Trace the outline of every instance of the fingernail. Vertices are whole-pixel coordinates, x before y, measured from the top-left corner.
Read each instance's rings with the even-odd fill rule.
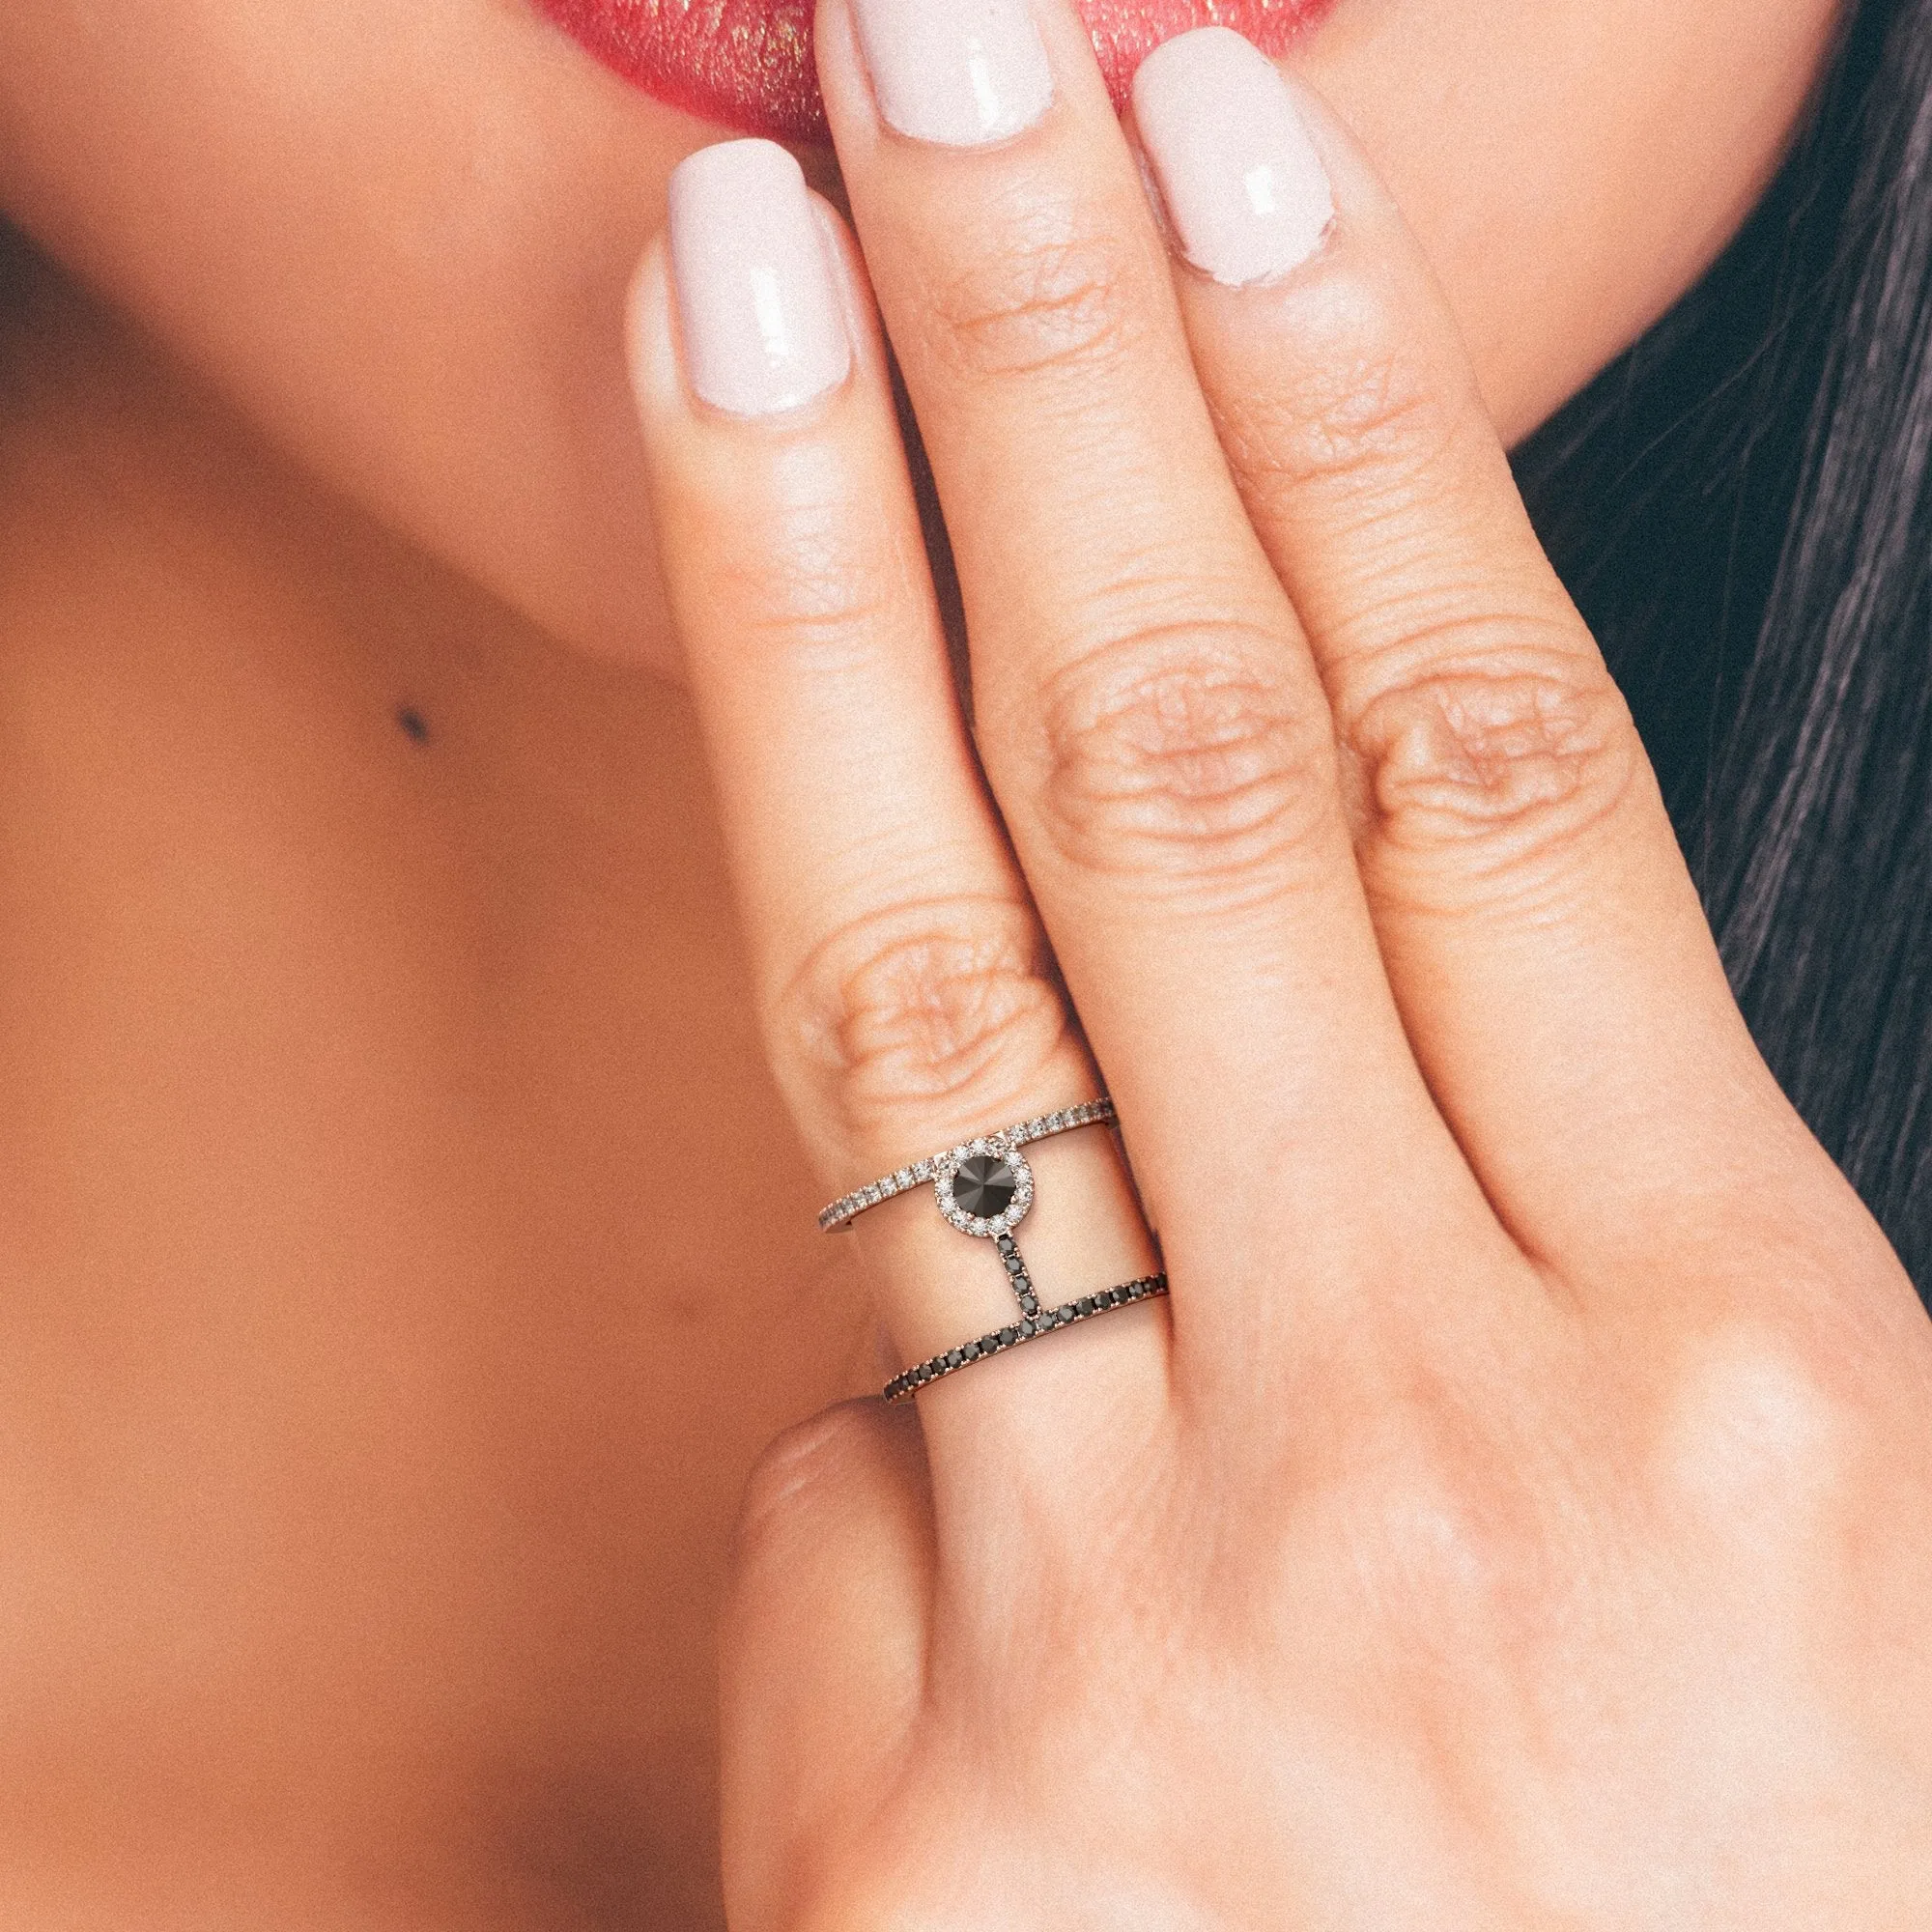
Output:
[[[697,151],[677,166],[669,181],[669,250],[687,380],[699,398],[735,415],[759,416],[796,408],[838,385],[850,370],[850,347],[823,232],[815,218],[799,163],[782,148],[766,140],[723,142]]]
[[[895,130],[914,138],[946,146],[974,147],[1011,136],[1036,124],[1053,99],[1051,68],[1027,0],[854,0],[855,24],[881,115]]]
[[[1139,67],[1132,87],[1135,123],[1175,235],[1184,257],[1218,281],[1238,286],[1285,273],[1311,256],[1334,217],[1331,187],[1288,87],[1266,55],[1231,29],[1209,26],[1182,34],[1157,47]]]

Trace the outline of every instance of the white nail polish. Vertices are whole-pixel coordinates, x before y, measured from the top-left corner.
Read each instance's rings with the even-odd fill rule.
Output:
[[[669,186],[669,249],[687,379],[696,396],[718,408],[741,415],[763,415],[798,407],[843,382],[850,366],[850,346],[825,243],[799,164],[786,150],[767,140],[740,140],[714,144],[688,156],[672,174]]]
[[[854,21],[882,118],[895,129],[914,138],[947,146],[971,148],[1012,136],[1038,121],[1053,98],[1052,71],[1028,0],[854,0]]]
[[[1133,85],[1134,121],[1178,244],[1185,258],[1219,281],[1239,286],[1286,273],[1312,255],[1334,218],[1333,191],[1288,87],[1268,58],[1230,28],[1205,27],[1179,36],[1155,49],[1137,70]]]

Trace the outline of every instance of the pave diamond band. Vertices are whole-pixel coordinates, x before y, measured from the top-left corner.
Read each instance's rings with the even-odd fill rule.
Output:
[[[969,1365],[1046,1333],[1116,1308],[1169,1293],[1165,1273],[1144,1278],[1023,1318],[1019,1322],[930,1358],[902,1373],[886,1385],[882,1393],[888,1403],[905,1402],[925,1386]]]
[[[1039,1117],[927,1157],[830,1203],[816,1217],[821,1232],[834,1233],[848,1225],[860,1212],[923,1184],[945,1185],[940,1198],[943,1212],[955,1205],[955,1194],[963,1190],[957,1173],[966,1162],[989,1156],[1006,1156],[1030,1206],[1032,1177],[1024,1162],[1013,1163],[1009,1157],[1029,1144],[1083,1126],[1114,1122],[1116,1111],[1110,1098],[1103,1096],[1068,1109]],[[1009,1231],[1025,1211],[1016,1198],[997,1216],[968,1216],[964,1206],[947,1217],[964,1232],[988,1235]],[[961,1226],[966,1217],[980,1222],[976,1227]],[[994,1221],[1006,1223],[996,1230]]]

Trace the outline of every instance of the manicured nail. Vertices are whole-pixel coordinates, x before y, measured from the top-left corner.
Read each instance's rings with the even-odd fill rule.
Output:
[[[765,140],[721,142],[694,153],[675,169],[669,181],[669,247],[687,379],[700,399],[729,412],[755,417],[795,408],[838,385],[850,370],[850,347],[824,236],[815,218],[799,163],[783,148]]]
[[[1267,57],[1230,28],[1199,28],[1166,42],[1144,60],[1133,78],[1133,107],[1140,137],[1180,250],[1189,261],[1220,282],[1238,286],[1285,273],[1312,254],[1334,217],[1331,187],[1288,87]]]
[[[880,112],[890,127],[910,137],[946,146],[972,147],[1007,138],[1036,124],[1053,99],[1052,71],[1027,0],[854,0],[854,19]]]

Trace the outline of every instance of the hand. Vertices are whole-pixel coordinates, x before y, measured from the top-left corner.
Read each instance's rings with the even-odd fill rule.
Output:
[[[767,149],[712,150],[676,190],[676,299],[662,252],[639,281],[634,353],[673,599],[713,755],[778,1072],[831,1191],[1095,1091],[1103,1068],[1173,1293],[965,1368],[897,1410],[856,1405],[778,1445],[749,1499],[724,1660],[726,1889],[740,1932],[901,1927],[1891,1927],[1932,1924],[1932,1334],[1873,1223],[1777,1093],[1735,1010],[1639,744],[1591,640],[1538,549],[1427,268],[1344,131],[1226,35],[1175,43],[1143,71],[1136,111],[1188,263],[1171,266],[1076,20],[1040,9],[1052,103],[1019,36],[997,43],[978,124],[930,40],[904,74],[876,25],[868,83],[847,0],[824,0],[819,66],[865,260]],[[1001,1271],[920,1192],[857,1223],[900,1358],[912,1362],[1013,1319]],[[1102,1133],[1043,1143],[1027,1255],[1048,1302],[1144,1273],[1152,1255]],[[952,690],[865,270],[924,435],[955,555],[973,660],[970,736]],[[751,357],[730,334],[748,260],[788,274]],[[1273,199],[1214,200],[1257,165]]]

